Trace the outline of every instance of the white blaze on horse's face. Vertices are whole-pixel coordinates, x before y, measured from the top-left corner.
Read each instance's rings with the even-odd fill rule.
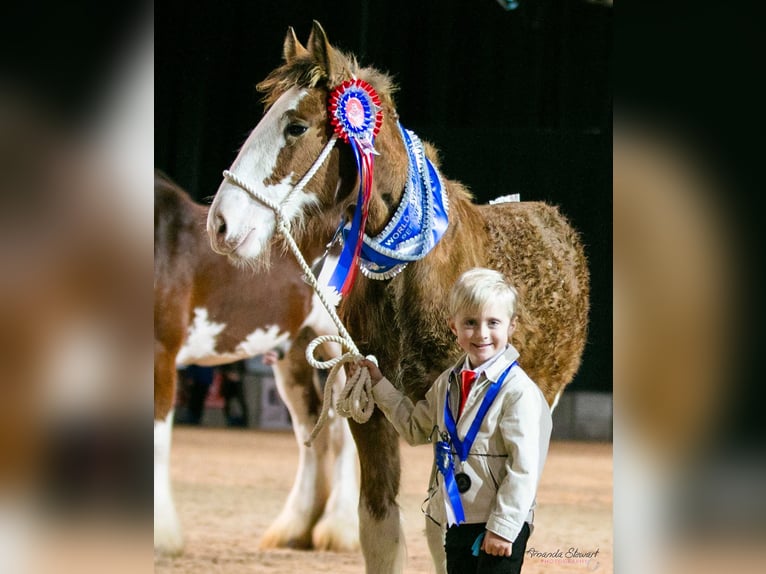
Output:
[[[225,180],[220,187],[208,215],[207,228],[212,248],[219,253],[245,259],[256,258],[264,252],[276,230],[276,217],[272,210],[232,182]],[[288,112],[295,110],[307,92],[294,86],[281,96],[271,107],[249,136],[229,170],[246,183],[260,195],[277,204],[281,204],[293,188],[292,181],[294,174],[290,173],[277,183],[267,183],[275,170],[280,152],[286,143],[285,132],[288,122]],[[305,204],[312,202],[313,195],[301,193],[282,206],[285,217],[290,221],[301,211]]]

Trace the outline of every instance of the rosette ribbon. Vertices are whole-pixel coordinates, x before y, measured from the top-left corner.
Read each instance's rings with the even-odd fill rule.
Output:
[[[465,522],[465,516],[458,488],[455,480],[454,461],[450,444],[446,439],[435,443],[435,458],[438,471],[444,476],[444,486],[449,503],[446,507],[448,516],[447,517],[448,525],[459,524]]]
[[[350,144],[354,154],[360,179],[360,183],[356,207],[349,231],[337,265],[329,281],[329,285],[345,296],[350,292],[356,278],[360,253],[362,248],[370,198],[373,183],[374,157],[377,153],[374,148],[374,139],[380,129],[382,122],[382,112],[380,98],[370,84],[360,79],[352,79],[344,82],[331,91],[329,103],[329,113],[334,130],[338,137]]]

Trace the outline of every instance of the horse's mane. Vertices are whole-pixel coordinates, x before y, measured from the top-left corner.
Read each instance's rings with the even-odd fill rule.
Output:
[[[364,80],[374,87],[381,99],[394,107],[392,94],[396,91],[397,87],[390,76],[374,68],[368,67],[361,67],[354,56],[334,48],[333,57],[339,73],[329,77],[326,70],[321,66],[309,55],[299,56],[275,69],[261,82],[256,87],[258,91],[264,93],[263,101],[267,110],[283,93],[293,87],[312,89],[319,87],[330,89],[339,84],[347,78],[356,77]]]
[[[160,189],[172,191],[183,195],[188,196],[188,193],[170,177],[163,171],[158,168],[154,168],[155,190]]]

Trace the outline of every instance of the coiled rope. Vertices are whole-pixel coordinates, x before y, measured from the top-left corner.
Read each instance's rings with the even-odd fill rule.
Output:
[[[309,437],[304,443],[309,447],[325,425],[331,409],[333,389],[339,370],[347,363],[356,363],[365,358],[360,352],[337,314],[333,305],[328,302],[311,269],[305,260],[290,231],[290,226],[282,211],[282,207],[294,193],[303,189],[325,160],[337,140],[337,136],[333,136],[307,172],[279,205],[261,195],[235,174],[226,169],[223,173],[224,177],[242,189],[255,199],[274,211],[277,224],[276,229],[285,239],[289,247],[303,271],[306,279],[327,311],[337,328],[339,335],[324,335],[316,338],[306,347],[306,360],[315,369],[330,369],[325,386],[321,413]],[[351,418],[360,424],[368,421],[375,408],[372,392],[372,383],[368,369],[363,367],[358,369],[350,376],[340,394],[335,406],[337,414],[346,418]],[[339,343],[346,351],[338,357],[325,361],[318,360],[314,356],[315,349],[325,343]],[[375,357],[370,355],[368,359],[377,364]]]

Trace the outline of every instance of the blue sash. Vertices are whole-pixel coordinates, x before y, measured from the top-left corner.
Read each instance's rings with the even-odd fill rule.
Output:
[[[373,279],[386,279],[394,276],[410,262],[422,259],[439,241],[448,228],[448,199],[443,189],[441,179],[435,167],[425,154],[425,148],[415,133],[398,125],[409,156],[409,166],[407,183],[399,206],[384,230],[374,238],[365,235],[360,263],[363,273]]]
[[[410,263],[424,258],[435,246],[447,230],[449,223],[449,202],[439,174],[432,162],[426,157],[424,145],[415,133],[398,125],[409,159],[408,175],[402,197],[398,208],[382,232],[373,238],[363,233],[366,219],[366,209],[372,185],[372,159],[369,169],[365,171],[365,156],[352,144],[361,181],[365,173],[369,174],[368,185],[360,185],[356,209],[351,223],[347,224],[342,220],[336,233],[343,238],[344,246],[335,269],[329,281],[330,285],[343,295],[347,294],[353,285],[358,268],[366,277],[377,280],[387,280],[397,275]]]

